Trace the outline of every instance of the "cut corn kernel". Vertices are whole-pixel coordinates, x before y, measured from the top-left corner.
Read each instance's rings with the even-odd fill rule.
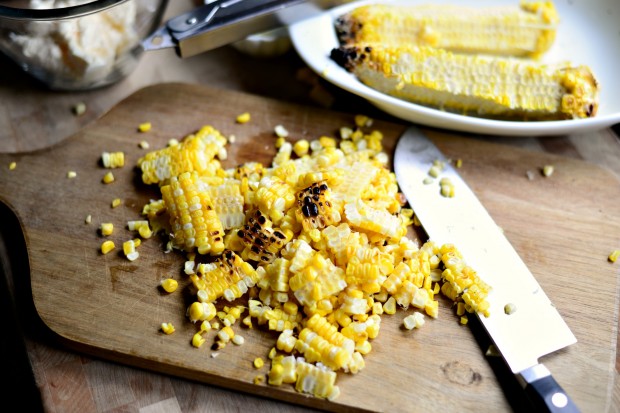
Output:
[[[204,337],[202,336],[201,332],[197,332],[193,335],[192,340],[192,345],[197,348],[200,348],[206,341]]]
[[[236,117],[236,122],[242,124],[244,124],[250,121],[251,120],[251,116],[249,112],[244,112]]]
[[[125,160],[124,156],[124,152],[117,151],[119,152],[103,152],[101,156],[102,163],[105,168],[118,168],[124,166]]]
[[[165,334],[169,335],[175,332],[175,327],[171,324],[173,323],[165,323],[165,322],[161,324],[161,329]]]
[[[254,368],[259,369],[263,367],[264,365],[264,361],[262,358],[258,357],[254,359],[253,364]]]
[[[610,262],[614,263],[617,261],[620,256],[620,250],[614,250],[609,254],[608,259]]]
[[[121,205],[121,201],[122,202],[120,198],[116,198],[112,201],[111,206],[113,208],[115,208]]]
[[[516,305],[512,303],[509,303],[504,306],[504,313],[508,315],[510,315],[517,311]]]
[[[75,178],[77,175],[78,174],[74,171],[68,171],[67,174],[67,178],[70,179]]]
[[[102,179],[102,182],[106,184],[110,184],[110,183],[114,182],[115,178],[112,172],[110,171],[105,174]]]
[[[17,163],[14,161],[9,163],[9,170],[13,170],[17,167]]]
[[[150,144],[147,141],[143,140],[139,142],[138,146],[142,149],[148,149],[150,148]]]
[[[554,170],[554,166],[552,165],[546,165],[542,168],[542,172],[545,177],[549,177],[553,174]]]
[[[101,223],[100,227],[100,231],[103,236],[108,236],[112,234],[114,229],[114,227],[113,223]]]
[[[138,125],[138,131],[142,133],[144,133],[150,131],[152,127],[152,124],[149,122],[145,122]]]
[[[289,132],[288,131],[285,127],[281,125],[277,125],[274,129],[274,133],[275,133],[277,137],[281,138],[285,138],[289,136]]]
[[[83,115],[86,111],[86,104],[83,102],[79,102],[72,107],[72,111],[75,116],[79,116]]]
[[[171,278],[166,279],[161,281],[161,286],[165,291],[169,293],[173,293],[178,287],[178,282]]]
[[[109,240],[108,241],[104,241],[101,245],[101,251],[103,254],[107,254],[115,248],[115,245],[113,241]]]
[[[91,216],[90,214],[86,216],[85,221],[86,224],[90,224],[92,221],[92,214]]]

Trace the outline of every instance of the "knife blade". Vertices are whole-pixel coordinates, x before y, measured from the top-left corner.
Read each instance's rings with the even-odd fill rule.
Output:
[[[183,58],[192,56],[244,38],[252,34],[292,24],[303,19],[311,17],[339,4],[343,1],[341,0],[215,0],[188,12],[172,18],[143,41],[142,48],[147,51],[169,48],[175,48],[178,55]]]
[[[466,261],[492,289],[488,297],[491,312],[488,317],[478,314],[480,321],[504,359],[535,406],[551,412],[578,412],[576,405],[539,360],[543,356],[573,344],[577,340],[559,313],[496,223],[473,192],[435,145],[416,126],[410,126],[400,138],[395,149],[394,168],[399,186],[429,238],[439,245],[450,243],[456,245]],[[429,171],[434,161],[443,161],[445,168],[440,175],[449,179],[454,186],[454,197],[445,197],[440,194],[438,183],[428,184]],[[509,304],[517,310],[509,314],[503,309]]]

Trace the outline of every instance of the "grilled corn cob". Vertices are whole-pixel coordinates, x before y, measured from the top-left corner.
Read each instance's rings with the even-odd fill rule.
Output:
[[[523,1],[520,5],[479,8],[462,6],[432,5],[403,6],[382,4],[375,4],[358,7],[337,19],[335,25],[340,42],[344,45],[359,44],[378,44],[396,46],[411,44],[425,45],[459,52],[519,56],[537,56],[547,51],[554,42],[559,18],[552,1],[531,2]]]
[[[353,73],[364,83],[372,88],[401,99],[457,113],[504,119],[537,120],[554,120],[593,117],[598,109],[598,84],[588,67],[550,66],[513,59],[457,54],[441,49],[420,46],[387,47],[355,46],[354,47],[333,49],[331,58]]]

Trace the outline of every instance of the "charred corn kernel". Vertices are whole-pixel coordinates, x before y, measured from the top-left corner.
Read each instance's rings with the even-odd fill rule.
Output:
[[[139,142],[138,146],[142,149],[148,149],[150,148],[150,144],[147,141],[143,140]]]
[[[17,167],[17,163],[14,161],[9,163],[9,170],[13,170]]]
[[[178,287],[178,281],[175,280],[171,278],[166,279],[161,281],[161,286],[166,292],[171,293],[175,292]]]
[[[274,129],[274,132],[278,138],[285,138],[289,136],[289,132],[288,131],[284,126],[280,125],[276,125]]]
[[[142,133],[144,133],[150,131],[152,127],[152,124],[149,122],[145,122],[138,125],[138,131]]]
[[[242,124],[244,124],[250,121],[251,119],[250,113],[248,112],[244,112],[236,117],[236,122]]]
[[[102,182],[106,184],[110,184],[110,183],[114,182],[115,178],[112,172],[110,171],[103,175]]]
[[[202,336],[201,332],[197,332],[193,335],[192,340],[192,345],[197,348],[200,348],[206,341],[204,337]]]
[[[296,141],[293,146],[293,152],[298,156],[302,156],[308,154],[310,146],[309,142],[305,139],[301,139],[301,140]]]
[[[111,207],[114,208],[115,208],[121,205],[121,199],[119,198],[115,198],[111,203]]]
[[[86,216],[85,221],[86,224],[90,224],[92,221],[92,214],[91,216],[90,214]]]
[[[114,229],[114,227],[113,223],[101,223],[100,227],[100,231],[103,236],[108,236],[112,234]]]
[[[258,357],[253,360],[253,364],[254,368],[259,369],[263,367],[264,365],[264,361],[262,358]]]
[[[101,245],[101,252],[104,254],[106,254],[113,250],[115,247],[115,245],[113,241],[109,240],[108,241],[104,241]]]
[[[542,168],[542,172],[545,177],[549,177],[553,174],[554,170],[554,166],[552,165],[546,165]]]
[[[124,166],[125,161],[124,152],[117,151],[119,152],[103,152],[101,156],[102,165],[106,168],[118,168]]]
[[[620,250],[614,250],[609,254],[608,259],[610,262],[614,263],[617,261],[620,256]]]
[[[346,47],[332,50],[332,58],[356,76],[368,86],[389,95],[411,102],[457,113],[506,119],[551,120],[586,118],[594,116],[598,108],[599,93],[598,84],[591,70],[585,66],[551,65],[516,59],[452,53],[444,49],[422,46],[383,47],[379,45]],[[438,69],[430,72],[425,69],[431,64]],[[404,86],[397,90],[396,85],[402,82]],[[513,87],[516,78],[520,88]]]
[[[504,306],[504,313],[508,315],[510,315],[514,313],[517,309],[515,304],[513,303],[509,303]]]
[[[68,171],[67,174],[67,178],[70,179],[75,178],[77,175],[78,174],[74,171]]]
[[[175,331],[175,327],[171,324],[173,323],[167,323],[165,322],[161,324],[161,331],[168,335],[174,333]]]
[[[339,39],[343,44],[373,44],[378,43],[395,45],[412,44],[424,45],[462,52],[535,57],[547,51],[554,41],[559,20],[557,12],[552,2],[544,1],[533,2],[529,1],[509,6],[488,8],[459,5],[448,6],[444,5],[369,5],[356,8],[337,19],[336,26]]]

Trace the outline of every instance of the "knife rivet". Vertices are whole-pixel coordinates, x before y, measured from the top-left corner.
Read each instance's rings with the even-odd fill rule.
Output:
[[[197,20],[197,18],[193,16],[191,17],[186,20],[186,24],[191,25],[192,25],[196,24]]]
[[[561,408],[565,407],[568,403],[568,399],[566,395],[563,393],[557,392],[552,395],[551,400],[554,406]]]

